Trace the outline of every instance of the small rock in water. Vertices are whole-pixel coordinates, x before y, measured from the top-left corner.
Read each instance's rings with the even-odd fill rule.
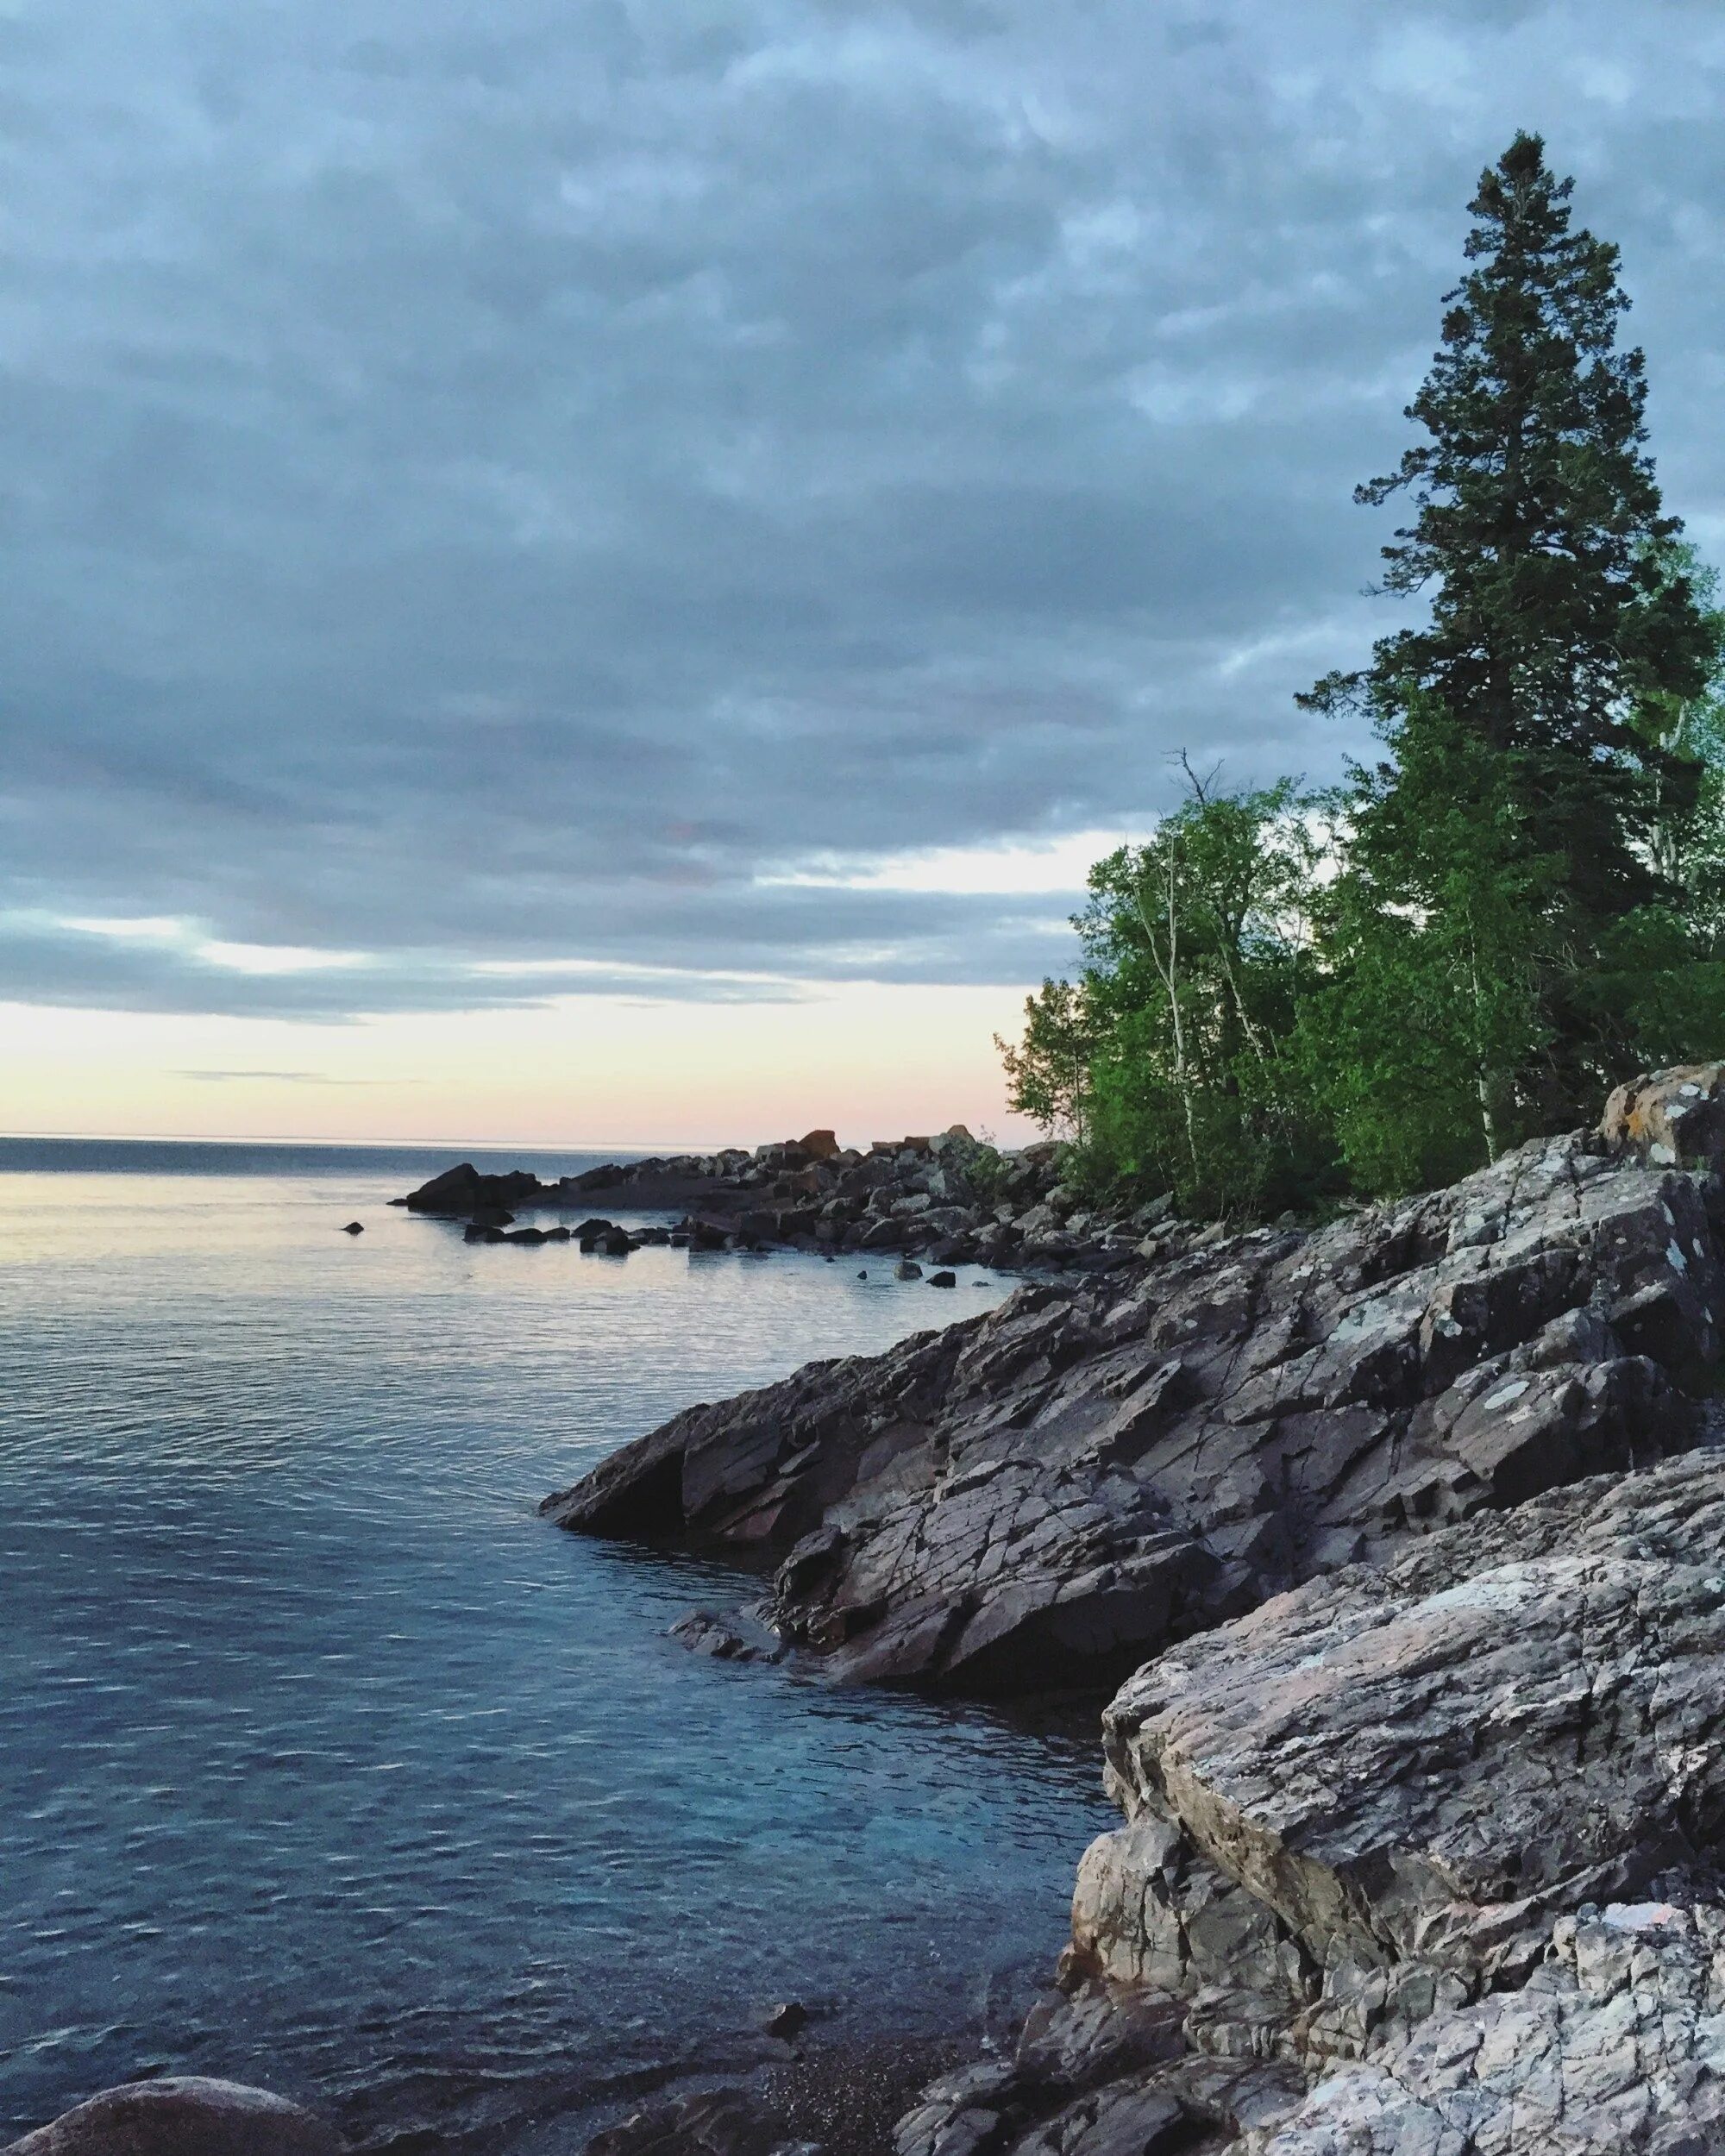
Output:
[[[7,2147],[3,2156],[338,2156],[342,2144],[329,2128],[311,2114],[268,2091],[221,2079],[181,2076],[109,2089]]]
[[[350,1221],[344,1228],[342,1232],[350,1236],[357,1236],[365,1232],[363,1224],[357,1221]]]
[[[668,1635],[693,1651],[722,1660],[748,1662],[778,1661],[784,1650],[763,1632],[760,1638],[750,1638],[738,1625],[706,1611],[690,1612],[669,1627]]]
[[[787,2039],[794,2037],[804,2028],[809,2019],[808,2009],[800,2001],[789,2001],[776,2004],[768,2010],[759,2025],[764,2034]]]
[[[913,1260],[902,1258],[894,1267],[894,1277],[900,1280],[913,1280],[923,1277],[923,1268]]]
[[[869,1274],[866,1269],[862,1269],[858,1271],[856,1277],[860,1280],[865,1280],[869,1277]]]
[[[944,1269],[929,1275],[927,1284],[933,1288],[951,1288],[957,1286],[957,1276],[952,1271]]]

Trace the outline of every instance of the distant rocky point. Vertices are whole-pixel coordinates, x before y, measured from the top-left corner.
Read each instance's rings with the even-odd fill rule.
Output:
[[[630,1211],[681,1212],[681,1219],[668,1232],[626,1231],[633,1248],[649,1239],[706,1250],[780,1246],[825,1252],[862,1251],[928,1257],[938,1268],[971,1262],[994,1267],[1102,1269],[1170,1250],[1192,1232],[1174,1219],[1171,1198],[1132,1208],[1095,1209],[1059,1181],[1059,1147],[1049,1142],[1006,1152],[976,1141],[962,1125],[940,1133],[875,1143],[865,1152],[842,1147],[831,1130],[756,1148],[612,1163],[548,1183],[525,1170],[484,1174],[468,1162],[453,1167],[396,1203],[417,1212],[466,1221],[473,1239],[524,1242],[553,1239],[556,1231],[509,1231],[518,1211],[605,1206]]]

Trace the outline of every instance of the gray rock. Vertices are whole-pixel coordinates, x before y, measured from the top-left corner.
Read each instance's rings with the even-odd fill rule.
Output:
[[[330,2128],[310,2113],[267,2091],[224,2080],[182,2076],[129,2084],[104,2091],[8,2146],[3,2156],[338,2156],[342,2144]]]
[[[923,1275],[923,1268],[913,1260],[905,1259],[899,1262],[894,1269],[895,1278],[904,1281],[920,1279]]]
[[[1542,1954],[1554,1917],[1583,1903],[1713,1886],[1725,1799],[1725,1457],[1709,1452],[1542,1499],[1483,1527],[1450,1531],[1388,1568],[1316,1583],[1163,1655],[1127,1683],[1104,1717],[1110,1789],[1158,1844],[1174,1822],[1196,1851],[1284,1926],[1319,1966],[1374,1969],[1416,1962],[1480,1984],[1521,1981]],[[1093,1899],[1099,1964],[1114,1965],[1121,1894],[1093,1852],[1079,1896],[1081,1927]],[[1115,1868],[1145,1865],[1136,1840]]]
[[[1548,1959],[1524,1986],[1433,2017],[1371,2059],[1322,2080],[1280,2128],[1236,2144],[1246,2156],[1440,2156],[1476,2151],[1488,2156],[1700,2156],[1725,2146],[1725,1909],[1646,1904],[1562,1920],[1552,1933]]]
[[[698,1542],[780,1550],[776,1622],[845,1677],[984,1691],[1118,1678],[1160,1648],[1311,1578],[1599,1471],[1642,1463],[1695,1443],[1700,1418],[1690,1390],[1712,1382],[1725,1283],[1701,1190],[1689,1174],[1597,1152],[1581,1134],[1526,1147],[1449,1191],[1359,1212],[1314,1232],[1255,1231],[1094,1280],[1026,1286],[994,1310],[873,1357],[812,1366],[765,1390],[686,1412],[545,1503],[559,1524],[589,1533],[681,1533]]]
[[[704,1611],[691,1611],[671,1626],[668,1635],[694,1652],[721,1660],[745,1662],[775,1662],[783,1658],[783,1647],[765,1628],[746,1619],[728,1619]]]
[[[1610,1095],[1600,1125],[1600,1137],[1608,1150],[1630,1154],[1653,1165],[1718,1168],[1725,1159],[1725,1064],[1680,1067],[1635,1079]]]

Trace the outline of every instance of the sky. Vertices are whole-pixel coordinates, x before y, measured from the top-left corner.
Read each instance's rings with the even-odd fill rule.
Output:
[[[1013,1030],[1027,987],[1070,966],[1084,867],[1172,804],[1180,749],[1242,785],[1287,772],[1324,780],[1361,744],[1292,699],[1392,624],[1369,587],[1393,514],[1355,508],[1352,488],[1396,461],[1460,253],[1475,178],[1521,126],[1544,131],[1584,222],[1622,244],[1665,495],[1711,558],[1725,561],[1725,10],[1714,0],[0,0],[0,1130],[632,1143],[750,1142],[824,1123],[860,1139],[958,1119],[1013,1138],[991,1035]]]

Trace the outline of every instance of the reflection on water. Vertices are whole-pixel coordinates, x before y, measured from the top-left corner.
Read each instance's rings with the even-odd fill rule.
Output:
[[[586,2100],[633,2069],[745,2027],[758,2004],[785,1995],[841,2000],[856,2026],[944,2027],[972,2018],[1003,1970],[1046,1965],[1059,1944],[1076,1853],[1101,1823],[1093,1742],[1032,1736],[986,1714],[842,1692],[788,1671],[730,1668],[685,1654],[662,1633],[690,1603],[736,1599],[735,1579],[698,1564],[589,1544],[546,1527],[532,1509],[543,1493],[678,1407],[959,1314],[950,1296],[806,1258],[583,1257],[571,1246],[479,1246],[382,1202],[426,1172],[423,1161],[294,1152],[166,1156],[172,1173],[73,1173],[87,1155],[0,1150],[0,2139],[105,2084],[152,2069],[228,2073],[315,2097],[369,2140],[459,2132],[502,2147],[529,2114]],[[967,1275],[962,1310],[1003,1292]]]

